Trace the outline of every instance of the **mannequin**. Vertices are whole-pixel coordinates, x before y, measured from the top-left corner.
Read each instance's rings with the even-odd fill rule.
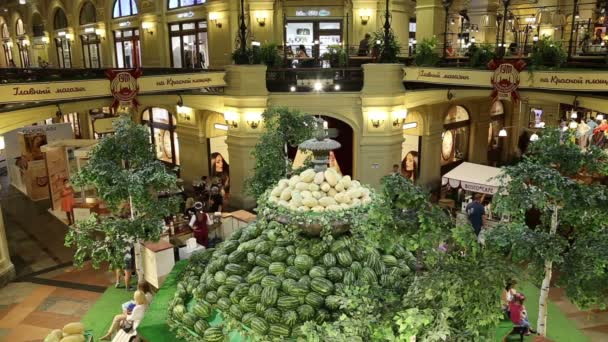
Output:
[[[586,149],[588,138],[587,140],[587,135],[590,130],[590,128],[586,123],[585,121],[581,121],[581,123],[577,125],[576,137],[578,140],[579,145],[582,149]]]

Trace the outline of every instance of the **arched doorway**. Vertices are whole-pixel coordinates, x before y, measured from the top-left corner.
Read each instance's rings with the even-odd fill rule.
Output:
[[[155,147],[156,157],[163,162],[172,166],[179,166],[180,164],[179,147],[176,129],[177,123],[176,117],[166,109],[158,107],[152,107],[143,111],[141,119],[142,123],[150,128],[151,142]]]
[[[30,43],[26,36],[25,27],[22,19],[20,17],[16,22],[16,27],[15,27],[17,39],[17,45],[20,59],[21,67],[24,68],[28,68],[30,65],[30,60],[28,46],[29,48]]]
[[[68,20],[65,13],[63,9],[57,8],[54,15],[53,20],[53,28],[55,31],[56,36],[55,40],[56,48],[57,59],[59,68],[72,68],[71,51],[71,34],[67,32],[68,26]]]
[[[444,119],[444,130],[442,134],[441,159],[441,175],[445,174],[460,164],[468,159],[468,153],[470,129],[470,117],[468,111],[463,106],[457,105],[450,107]]]
[[[91,1],[86,1],[80,10],[79,21],[82,31],[80,36],[81,40],[83,54],[84,68],[101,68],[100,57],[100,49],[101,39],[96,30],[97,17],[96,14],[96,9]]]
[[[497,166],[502,162],[501,158],[504,142],[504,138],[499,137],[499,131],[505,127],[505,119],[504,106],[501,101],[497,100],[492,104],[490,112],[490,120],[488,135],[488,154],[487,156],[488,164],[492,166]]]
[[[10,34],[6,23],[2,23],[0,26],[0,33],[2,40],[2,42],[4,57],[7,67],[16,67],[13,59],[12,50],[12,43],[10,39]]]
[[[331,152],[330,157],[330,166],[344,175],[353,175],[354,132],[351,126],[347,123],[336,118],[324,115],[319,116],[328,123],[328,134],[330,138],[337,141],[341,144],[341,148]],[[298,153],[297,147],[288,147],[288,155],[290,159],[294,160],[294,167],[297,167],[302,164],[306,157],[303,153]]]
[[[220,190],[224,196],[224,201],[229,200],[230,188],[230,158],[228,150],[228,146],[226,142],[228,130],[228,126],[222,114],[218,113],[210,113],[206,120],[207,152],[209,163],[209,168],[208,172],[211,183],[220,186]]]

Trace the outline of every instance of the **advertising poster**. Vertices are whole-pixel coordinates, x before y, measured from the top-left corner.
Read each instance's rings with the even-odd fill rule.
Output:
[[[210,178],[214,184],[220,184],[222,188],[222,192],[226,194],[230,192],[230,177],[229,162],[228,147],[226,143],[226,136],[221,136],[217,137],[209,138],[210,156]]]
[[[63,181],[69,178],[67,155],[63,147],[49,149],[45,154],[47,172],[49,179],[50,190],[52,209],[57,210],[61,208],[61,194],[63,187]]]
[[[419,136],[404,134],[404,141],[402,145],[400,172],[405,178],[409,179],[413,182],[416,182],[419,177],[420,159],[419,149],[420,143],[420,138]]]

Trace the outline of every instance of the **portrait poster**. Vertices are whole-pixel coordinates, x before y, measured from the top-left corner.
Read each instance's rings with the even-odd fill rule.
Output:
[[[48,181],[49,179],[46,173],[46,168],[44,160],[36,160],[28,163],[28,167],[25,173],[25,182],[27,190],[28,195],[31,199],[35,201],[42,200],[49,198]]]
[[[404,141],[402,144],[401,162],[400,167],[400,172],[405,178],[409,179],[413,182],[416,182],[419,177],[420,163],[420,153],[419,149],[420,145],[420,136],[404,134]]]
[[[304,166],[304,164],[309,157],[312,161],[313,156],[311,151],[307,150],[302,150],[298,149],[298,150],[292,164],[292,170],[298,169]],[[342,175],[342,171],[339,164],[334,152],[330,150],[328,158],[328,168],[334,169],[338,174]]]
[[[45,157],[47,170],[47,174],[49,179],[51,202],[53,210],[57,210],[61,208],[61,194],[63,187],[63,183],[65,179],[69,179],[69,174],[67,156],[65,149],[61,147],[51,148],[45,152]]]

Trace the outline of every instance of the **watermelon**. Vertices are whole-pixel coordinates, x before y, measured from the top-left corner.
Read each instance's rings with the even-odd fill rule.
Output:
[[[290,310],[286,310],[288,311],[283,311],[282,320],[282,322],[288,326],[292,327],[293,326],[297,323],[298,317],[296,311]]]
[[[342,250],[336,254],[337,260],[340,265],[344,267],[347,267],[351,265],[352,261],[352,257],[349,251],[347,250]]]
[[[314,259],[319,258],[324,255],[326,251],[325,244],[321,242],[318,242],[314,244],[310,250],[310,254]]]
[[[269,307],[274,305],[277,301],[278,297],[278,289],[275,287],[265,287],[262,292],[261,295],[260,302]]]
[[[246,284],[243,283],[236,286],[233,291],[238,297],[239,299],[249,294],[249,290],[250,286],[247,284]]]
[[[266,276],[261,280],[261,285],[264,287],[273,287],[278,288],[281,286],[282,282],[278,277],[270,275]]]
[[[212,304],[216,303],[219,298],[216,292],[214,291],[210,291],[206,293],[205,299],[206,301]]]
[[[224,297],[219,299],[218,300],[216,304],[219,309],[225,312],[227,312],[232,304],[233,304],[230,300],[229,298]]]
[[[248,313],[244,313],[241,320],[243,324],[248,325],[250,324],[252,319],[257,316],[256,313],[252,312],[246,312]]]
[[[257,301],[252,297],[248,296],[245,296],[240,300],[239,305],[241,309],[244,313],[249,312],[255,312],[256,308]]]
[[[218,247],[226,254],[228,254],[232,252],[238,248],[239,244],[239,242],[234,240],[229,240],[221,243]]]
[[[264,318],[270,323],[277,323],[281,322],[281,314],[282,314],[280,310],[275,308],[269,308],[265,310],[264,314]]]
[[[256,267],[248,274],[246,279],[248,283],[252,284],[255,283],[259,283],[268,273],[267,269],[262,267]]]
[[[354,260],[350,266],[350,267],[353,272],[355,276],[358,276],[362,270],[363,268],[363,267],[360,262]]]
[[[198,303],[192,308],[192,312],[200,318],[205,319],[209,318],[211,315],[213,310],[212,310],[211,306],[210,306],[205,303]]]
[[[353,271],[349,270],[348,270],[344,272],[344,274],[343,283],[346,285],[351,285],[355,283],[356,277]]]
[[[328,321],[331,317],[330,313],[326,310],[322,309],[318,309],[320,310],[317,310],[317,316],[316,314],[315,320],[317,324],[321,324],[326,321]]]
[[[382,262],[388,267],[395,267],[398,265],[398,261],[396,257],[392,255],[383,255],[382,258]]]
[[[289,256],[290,255],[295,255],[296,253],[296,247],[292,245],[288,245],[290,246],[286,246],[285,248]]]
[[[225,272],[230,275],[240,275],[244,273],[246,271],[245,270],[242,265],[231,263],[230,263],[225,266]]]
[[[248,252],[247,255],[247,263],[252,265],[256,265],[256,260],[257,254],[253,252]]]
[[[295,280],[291,279],[286,279],[282,281],[281,288],[284,292],[287,292],[289,287],[290,287],[297,283]]]
[[[295,309],[300,305],[300,302],[298,298],[293,296],[283,296],[278,298],[277,303],[277,307],[282,310],[286,310]]]
[[[304,254],[300,254],[295,257],[294,264],[295,267],[302,272],[308,272],[308,270],[312,267],[314,262],[313,258],[308,255]]]
[[[328,295],[332,293],[334,288],[333,283],[327,279],[320,277],[316,278],[313,278],[310,285],[311,290],[312,290],[322,295]]]
[[[334,282],[340,281],[342,280],[344,275],[342,269],[341,269],[337,267],[330,267],[327,272],[327,278],[330,280]]]
[[[255,262],[257,266],[268,268],[267,267],[271,265],[270,264],[272,261],[271,257],[267,255],[263,254],[258,254],[256,257],[256,262]]]
[[[234,288],[240,284],[245,282],[242,276],[238,275],[232,275],[228,277],[227,276],[225,283],[225,285],[229,287],[230,288]]]
[[[315,292],[310,292],[306,294],[305,299],[305,303],[306,303],[317,309],[321,307],[324,303],[325,299],[324,297]]]
[[[250,326],[253,331],[259,335],[263,335],[262,336],[266,335],[269,328],[269,326],[267,322],[263,318],[257,317],[255,317],[251,319],[251,321]]]
[[[299,317],[302,321],[307,321],[313,319],[315,315],[315,311],[313,307],[312,306],[307,304],[303,304],[297,308],[297,312]]]
[[[307,295],[309,291],[309,289],[307,285],[299,282],[291,286],[287,289],[288,294],[297,297],[303,297]]]
[[[377,283],[377,276],[375,272],[371,268],[367,267],[365,267],[362,271],[359,277],[363,281],[368,284],[373,284]]]
[[[238,296],[237,292],[235,291],[234,291],[230,294],[229,298],[232,304],[239,304],[239,302],[242,297],[243,296]]]
[[[257,300],[258,302],[260,299],[263,288],[260,284],[252,284],[249,289],[249,291],[248,295]]]
[[[272,262],[269,266],[268,268],[270,273],[276,275],[281,275],[285,273],[286,269],[287,266],[284,263],[280,262]]]
[[[243,315],[243,313],[239,305],[235,304],[232,304],[229,309],[229,311],[228,313],[236,319],[241,319]]]
[[[203,337],[204,341],[209,342],[219,342],[223,340],[224,338],[224,334],[221,328],[217,327],[211,327],[207,329],[206,329],[203,335]]]
[[[269,330],[268,334],[272,336],[283,337],[288,337],[290,333],[290,329],[285,324],[281,324],[277,322],[276,324],[270,324]]]
[[[341,240],[335,240],[330,247],[331,254],[332,253],[336,253],[339,251],[346,249],[347,245],[344,239],[339,239]]]
[[[305,284],[306,286],[310,286],[311,278],[310,276],[306,275],[304,276],[302,276],[298,282],[299,283]]]
[[[239,250],[235,250],[228,255],[228,262],[233,263],[240,263],[246,259],[247,253],[246,251]]]
[[[334,283],[334,293],[344,293],[345,289],[346,286],[342,283]]]
[[[289,255],[285,247],[275,247],[270,254],[271,260],[275,261],[279,261],[281,262],[286,260]]]
[[[276,246],[285,247],[290,245],[291,243],[288,239],[282,238],[277,238],[275,242],[275,244]]]
[[[336,265],[336,258],[333,254],[329,253],[326,253],[323,257],[323,264],[327,267],[331,267]]]
[[[179,320],[181,320],[186,312],[186,309],[184,305],[180,304],[176,305],[175,305],[172,311],[172,312],[174,319]]]
[[[295,259],[295,255],[289,255],[286,260],[286,264],[289,266],[294,266]]]
[[[210,327],[209,323],[206,320],[202,319],[200,320],[198,320],[194,325],[194,331],[200,336],[202,336],[204,333],[206,329]]]
[[[194,313],[190,312],[186,312],[182,318],[181,321],[181,323],[190,328],[193,328],[198,318]]]
[[[335,295],[330,295],[325,298],[325,306],[331,310],[335,310],[339,309],[343,301],[343,297]]]
[[[256,306],[255,311],[257,315],[262,316],[264,316],[263,315],[267,308],[263,303],[260,302],[256,304]]]
[[[216,292],[219,298],[220,297],[228,297],[232,291],[233,289],[229,286],[223,285],[219,287]]]
[[[323,267],[319,266],[314,266],[310,269],[309,274],[309,276],[312,278],[322,277],[326,277],[326,271]]]
[[[259,243],[258,243],[255,248],[255,252],[258,254],[269,254],[271,251],[273,247],[273,243],[269,241],[263,241]]]
[[[297,280],[298,280],[302,277],[302,273],[296,268],[293,266],[288,266],[285,272],[285,276],[292,279]]]

